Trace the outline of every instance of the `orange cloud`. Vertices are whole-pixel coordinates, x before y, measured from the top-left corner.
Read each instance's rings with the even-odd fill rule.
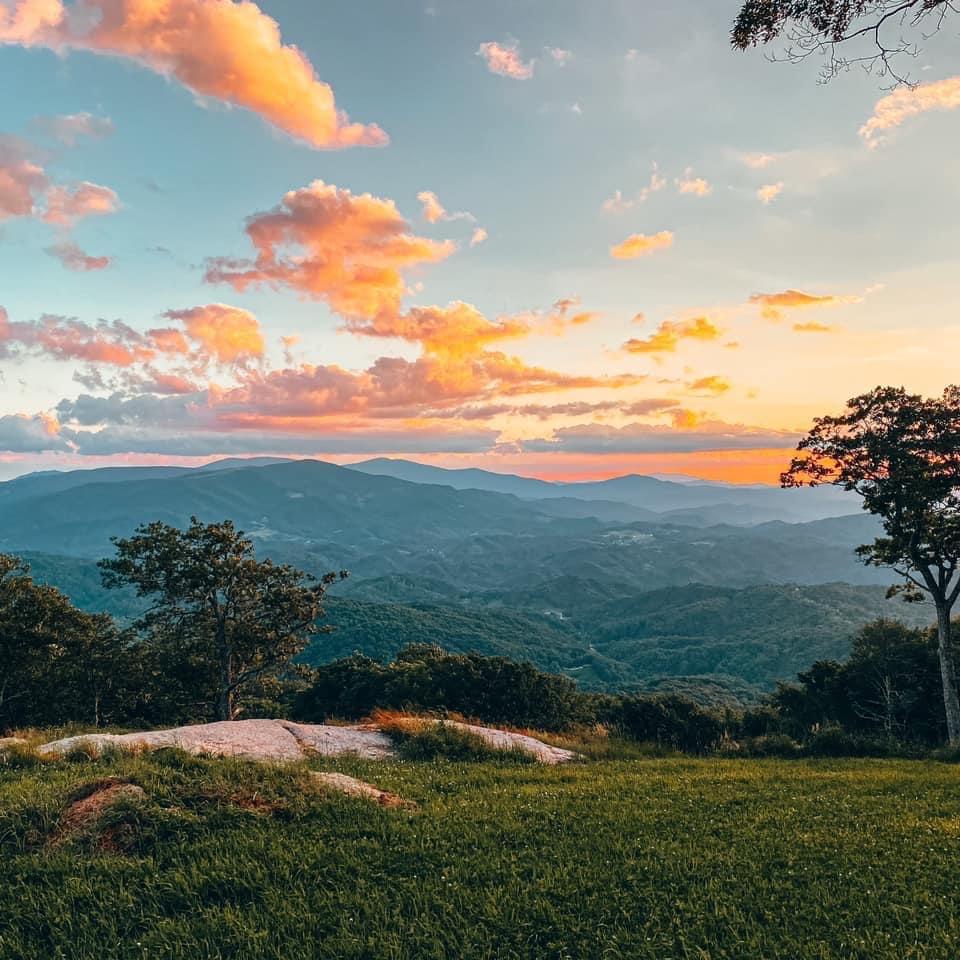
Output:
[[[476,227],[473,232],[470,241],[470,246],[473,247],[477,246],[485,242],[489,237],[488,231],[481,227]]]
[[[556,301],[549,312],[534,311],[513,315],[505,315],[492,321],[471,304],[455,301],[445,306],[415,306],[403,313],[382,312],[367,320],[348,319],[346,326],[353,333],[365,336],[400,339],[420,344],[426,354],[462,359],[475,358],[491,344],[507,340],[520,339],[539,334],[560,334],[570,327],[582,325],[596,318],[595,312],[576,309],[581,305],[578,297]]]
[[[240,291],[259,284],[290,288],[327,303],[344,317],[372,319],[382,313],[397,314],[406,289],[403,270],[445,259],[457,248],[451,241],[439,242],[414,235],[392,201],[366,194],[358,195],[318,180],[307,187],[287,193],[278,207],[250,218],[245,229],[257,252],[255,261],[215,258],[208,263],[207,282],[228,283]]]
[[[430,191],[423,191],[417,194],[417,199],[423,204],[423,216],[426,221],[433,224],[445,219],[447,215],[447,211],[440,202],[436,194]]]
[[[703,341],[716,340],[722,333],[707,317],[702,316],[685,320],[665,321],[646,339],[631,339],[625,343],[623,349],[630,353],[649,354],[674,352],[682,339],[689,339]]]
[[[714,375],[699,378],[688,385],[690,390],[709,393],[717,395],[728,392],[731,388],[731,384],[724,378]]]
[[[862,296],[815,295],[792,289],[777,293],[762,293],[752,295],[749,299],[749,303],[759,305],[761,309],[761,314],[764,318],[775,322],[781,320],[787,310],[815,307],[828,307],[862,302]]]
[[[741,155],[741,159],[745,165],[753,169],[763,169],[777,160],[776,156],[771,154],[759,152],[754,152]]]
[[[798,332],[815,333],[830,333],[834,331],[834,327],[813,321],[802,323],[797,323],[793,325],[793,330]]]
[[[901,125],[908,119],[919,114],[936,110],[950,110],[960,108],[960,75],[941,80],[921,84],[911,87],[901,87],[879,100],[875,106],[873,114],[859,130],[859,134],[870,148],[874,148],[882,142],[886,132]]]
[[[616,190],[613,196],[604,201],[602,205],[602,211],[613,214],[620,214],[639,204],[646,202],[652,194],[658,192],[667,186],[667,180],[660,174],[658,164],[654,161],[649,182],[637,191],[635,198],[625,198],[620,190]]]
[[[210,355],[222,364],[238,363],[261,357],[265,349],[265,343],[256,316],[245,310],[219,303],[215,303],[189,309],[169,311],[165,316],[183,323],[187,336],[198,344],[206,355]]]
[[[77,49],[130,59],[158,73],[174,77],[193,92],[251,110],[281,130],[318,148],[339,148],[359,145],[380,146],[388,139],[378,126],[353,123],[338,109],[331,86],[319,80],[310,61],[296,47],[283,45],[278,24],[250,0],[79,0],[68,8],[61,0],[13,0],[0,7],[0,42],[28,47],[45,47],[60,52]]]
[[[691,168],[687,168],[683,176],[675,181],[679,193],[681,194],[702,197],[709,195],[712,191],[712,187],[706,179],[699,177],[694,177],[693,172]]]
[[[347,327],[351,332],[374,337],[397,338],[421,344],[426,352],[462,355],[474,354],[493,342],[529,336],[532,327],[525,320],[508,317],[494,322],[490,321],[473,305],[458,301],[445,306],[415,306],[405,313],[382,312],[367,320],[348,320]]]
[[[763,204],[768,205],[781,194],[784,188],[784,183],[781,181],[776,183],[768,184],[762,186],[758,189],[756,194],[758,198]]]
[[[654,235],[632,234],[620,243],[610,248],[610,255],[615,259],[635,259],[672,246],[674,237],[673,233],[669,231],[662,231]]]
[[[47,248],[45,252],[59,260],[66,269],[81,272],[89,272],[105,269],[111,265],[111,258],[106,256],[93,256],[86,253],[73,241],[65,240]]]
[[[480,45],[476,55],[483,57],[490,72],[496,74],[514,79],[524,80],[532,78],[534,71],[534,61],[524,62],[516,44],[506,45],[495,42],[485,42]]]
[[[118,207],[118,196],[112,189],[85,181],[71,185],[57,185],[50,187],[46,195],[46,208],[42,217],[45,222],[62,227],[71,227],[79,220],[89,216],[103,215],[115,212]]]

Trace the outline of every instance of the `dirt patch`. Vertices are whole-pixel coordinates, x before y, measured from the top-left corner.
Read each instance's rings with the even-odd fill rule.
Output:
[[[50,846],[57,846],[95,828],[113,806],[122,801],[141,802],[147,799],[145,791],[137,785],[113,779],[106,779],[87,784],[63,812],[57,830],[50,839]],[[112,830],[108,830],[99,838],[98,845],[101,849],[109,850],[115,848],[114,837]]]
[[[411,801],[404,800],[399,795],[381,790],[370,784],[344,774],[332,772],[314,772],[310,775],[319,787],[353,797],[371,800],[383,807],[413,809],[417,805]]]

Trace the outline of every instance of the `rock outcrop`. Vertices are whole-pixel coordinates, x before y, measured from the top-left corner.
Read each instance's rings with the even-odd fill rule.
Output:
[[[42,745],[38,752],[43,756],[63,756],[77,750],[88,751],[97,755],[109,749],[145,751],[174,747],[190,753],[264,761],[296,761],[314,755],[332,756],[351,754],[373,759],[384,759],[392,754],[392,743],[386,735],[376,730],[357,727],[318,726],[297,724],[282,720],[252,719],[187,726],[166,730],[115,735],[107,734],[89,734],[72,737]]]
[[[294,761],[317,756],[355,755],[367,759],[387,759],[395,755],[392,740],[373,724],[345,726],[301,724],[284,720],[252,719],[180,727],[168,730],[121,734],[88,734],[67,738],[42,745],[37,749],[42,757],[61,757],[79,749],[97,755],[109,749],[144,751],[175,747],[190,753],[262,761]],[[553,764],[572,760],[575,755],[569,751],[550,746],[535,738],[515,733],[450,721],[451,725],[479,736],[492,746],[502,750],[521,749],[533,754],[541,763]]]

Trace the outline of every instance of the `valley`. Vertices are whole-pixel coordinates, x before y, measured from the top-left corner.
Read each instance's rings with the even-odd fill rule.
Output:
[[[317,573],[348,568],[351,579],[334,588],[327,607],[332,633],[318,636],[303,658],[314,665],[357,652],[387,660],[408,643],[430,642],[448,649],[527,659],[542,669],[567,674],[587,690],[683,690],[704,702],[750,702],[818,659],[845,657],[855,629],[878,616],[896,617],[917,626],[929,623],[929,610],[884,599],[889,572],[860,565],[852,550],[876,534],[875,520],[855,511],[850,497],[831,490],[782,491],[774,488],[628,477],[591,484],[557,484],[483,471],[447,471],[405,461],[375,461],[346,469],[323,461],[225,460],[203,468],[126,468],[39,474],[0,484],[0,550],[25,556],[38,579],[59,587],[81,608],[131,619],[143,608],[132,592],[104,590],[95,562],[111,552],[110,536],[128,536],[145,517],[183,526],[193,514],[208,522],[229,518],[255,540],[259,554]]]

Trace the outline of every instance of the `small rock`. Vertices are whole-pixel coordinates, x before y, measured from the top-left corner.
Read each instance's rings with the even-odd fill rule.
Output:
[[[415,804],[402,798],[395,794],[383,791],[370,784],[344,774],[333,772],[314,772],[310,775],[320,786],[349,796],[373,800],[382,806],[390,808],[414,808]]]
[[[52,845],[57,845],[86,830],[95,825],[110,807],[122,800],[141,802],[146,799],[146,793],[142,788],[134,784],[112,780],[105,780],[94,784],[92,792],[70,804],[61,817],[59,827],[51,841]]]
[[[576,759],[577,755],[572,751],[549,745],[540,740],[523,734],[455,721],[442,721],[447,725],[479,737],[490,746],[499,750],[520,750],[532,755],[541,763],[551,765],[568,762]]]

